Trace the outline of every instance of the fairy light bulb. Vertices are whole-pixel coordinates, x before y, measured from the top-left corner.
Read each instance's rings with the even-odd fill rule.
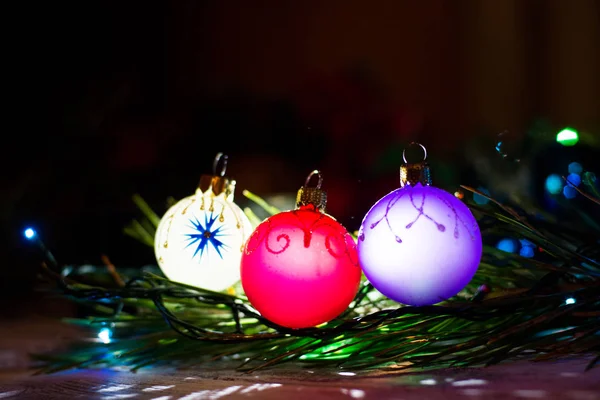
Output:
[[[431,185],[431,177],[429,168],[425,161],[427,155],[425,147],[419,144],[424,152],[423,162],[408,164],[403,153],[404,164],[401,168],[401,186],[376,202],[365,216],[359,229],[358,254],[360,265],[371,284],[380,292],[392,300],[408,305],[419,306],[435,304],[454,296],[468,284],[477,270],[482,254],[482,241],[480,231],[476,220],[466,205],[452,194]]]
[[[358,291],[361,275],[361,271],[358,265],[355,241],[345,228],[332,217],[325,213],[326,193],[320,189],[322,181],[320,171],[313,171],[308,177],[305,184],[298,192],[296,209],[279,213],[268,218],[259,225],[248,240],[241,261],[241,282],[245,293],[253,307],[265,318],[278,325],[290,328],[303,328],[312,327],[329,321],[340,315],[348,306]],[[320,178],[317,187],[308,187],[311,177],[316,175]]]
[[[218,153],[213,164],[213,175],[203,175],[195,194],[181,200],[170,208],[161,219],[155,235],[155,253],[158,264],[162,271],[170,280],[214,291],[225,291],[240,280],[239,265],[244,244],[252,230],[251,223],[241,209],[233,201],[235,182],[224,177],[227,164],[227,156]],[[216,173],[220,164],[222,169]]]

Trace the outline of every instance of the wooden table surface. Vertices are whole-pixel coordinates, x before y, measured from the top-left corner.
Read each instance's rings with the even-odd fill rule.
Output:
[[[308,400],[361,399],[477,399],[541,399],[600,400],[600,367],[583,372],[591,357],[579,357],[553,362],[535,363],[528,361],[514,361],[486,368],[468,369],[450,369],[424,373],[388,372],[341,372],[337,370],[313,370],[294,365],[287,365],[249,374],[236,372],[231,365],[220,362],[188,370],[150,368],[134,373],[116,369],[77,370],[48,375],[32,375],[28,354],[57,348],[81,334],[77,330],[68,328],[51,318],[30,317],[24,320],[2,321],[0,330],[0,399],[153,399],[157,400],[260,399]]]
[[[557,399],[590,400],[600,399],[600,369],[583,372],[586,359],[572,359],[558,362],[546,363],[517,362],[480,369],[458,369],[412,374],[401,373],[341,375],[336,371],[318,371],[289,367],[264,371],[250,375],[234,372],[217,364],[199,369],[179,371],[164,369],[149,369],[135,373],[106,369],[69,371],[52,375],[30,376],[22,371],[6,371],[0,374],[0,399],[153,399],[157,400],[262,399],[308,400],[361,399],[455,399],[459,398],[504,399]]]

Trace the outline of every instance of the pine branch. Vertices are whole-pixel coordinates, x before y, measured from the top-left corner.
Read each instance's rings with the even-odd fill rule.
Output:
[[[134,370],[150,365],[188,366],[220,359],[240,358],[239,371],[251,372],[293,361],[312,367],[327,366],[349,369],[426,369],[446,367],[484,366],[519,357],[537,360],[554,359],[574,354],[600,353],[600,265],[596,259],[600,254],[599,240],[588,231],[578,232],[556,221],[541,221],[522,210],[506,206],[490,198],[493,203],[487,206],[470,205],[479,222],[484,239],[501,235],[529,239],[544,256],[536,259],[503,252],[491,246],[484,246],[481,264],[471,283],[457,296],[435,306],[419,307],[402,306],[384,297],[365,280],[348,310],[338,318],[314,328],[293,330],[273,324],[257,313],[245,297],[210,291],[170,281],[156,274],[148,273],[128,279],[125,285],[115,284],[114,273],[111,280],[101,273],[86,277],[85,282],[45,269],[63,294],[90,309],[88,318],[70,319],[65,322],[86,327],[93,336],[100,327],[110,326],[115,337],[111,344],[88,342],[76,343],[69,352],[52,356],[40,354],[39,359],[46,365],[39,371],[47,373],[71,368],[124,365]],[[271,214],[279,211],[257,196],[243,192]],[[138,227],[135,231],[138,238],[152,233]],[[492,288],[489,294],[481,291],[482,284]],[[588,369],[598,364],[598,356],[588,365]],[[471,188],[462,186],[467,190],[489,197]]]

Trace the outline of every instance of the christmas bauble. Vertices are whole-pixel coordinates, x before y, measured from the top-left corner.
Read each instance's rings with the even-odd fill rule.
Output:
[[[303,328],[312,327],[331,320],[340,315],[349,305],[358,291],[361,275],[361,271],[358,265],[355,241],[345,228],[332,217],[324,213],[326,194],[320,191],[320,182],[316,189],[305,186],[298,193],[296,210],[282,212],[268,218],[257,227],[246,244],[241,262],[241,280],[244,291],[253,307],[265,318],[281,326],[292,328]]]
[[[480,231],[476,220],[466,205],[452,194],[432,186],[428,166],[424,163],[406,164],[401,170],[401,186],[376,202],[365,216],[359,229],[358,254],[360,265],[367,278],[376,289],[389,298],[403,304],[416,306],[429,305],[441,302],[457,294],[469,283],[477,270],[482,254],[482,241]]]
[[[252,231],[251,223],[241,209],[233,201],[235,182],[223,177],[224,167],[220,175],[203,175],[195,194],[181,200],[169,209],[162,218],[157,228],[155,239],[155,253],[159,266],[168,279],[178,282],[214,291],[223,291],[238,282],[240,278],[239,265],[244,243]]]

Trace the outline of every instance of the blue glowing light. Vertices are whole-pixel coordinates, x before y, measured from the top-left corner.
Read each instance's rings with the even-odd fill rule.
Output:
[[[576,299],[571,297],[565,300],[565,304],[569,305],[574,304],[576,303]]]
[[[552,174],[547,177],[545,184],[546,189],[549,193],[554,194],[558,194],[562,190],[564,185],[563,182],[562,178],[558,175],[556,174]]]
[[[199,254],[201,259],[206,249],[211,245],[220,257],[223,258],[221,250],[229,247],[218,238],[223,236],[227,236],[220,230],[225,227],[222,225],[216,228],[212,227],[219,217],[219,215],[205,213],[205,221],[203,225],[195,216],[193,220],[190,220],[191,226],[196,232],[186,235],[190,241],[186,247],[196,244],[196,248],[193,257]]]
[[[36,231],[32,228],[26,228],[23,233],[26,239],[31,240],[37,235]]]
[[[577,162],[573,162],[569,164],[568,168],[568,172],[571,174],[576,174],[580,175],[583,171],[583,168],[581,164]]]
[[[496,246],[499,250],[510,253],[515,253],[518,251],[519,247],[519,242],[513,239],[510,238],[506,238],[499,241]]]
[[[534,257],[536,248],[536,245],[532,242],[526,239],[519,239],[519,240],[521,247],[519,251],[519,254],[523,257],[530,258]]]
[[[568,199],[572,199],[576,197],[577,195],[577,191],[573,186],[569,185],[568,185],[563,188],[563,195]]]
[[[102,343],[107,344],[111,342],[112,334],[112,332],[110,328],[105,327],[101,329],[98,333],[98,338]]]
[[[527,246],[535,248],[536,246],[535,244],[527,239],[519,239],[519,241],[521,244],[521,246]]]
[[[578,187],[581,183],[581,179],[580,175],[573,173],[572,173],[567,176],[567,184],[569,185],[576,186]]]
[[[482,205],[488,204],[490,200],[487,198],[478,194],[474,193],[473,195],[473,199],[475,203]],[[482,187],[478,187],[478,191],[483,193],[487,195],[490,195],[490,193],[487,189]]]
[[[519,254],[523,257],[530,258],[534,257],[535,254],[534,247],[528,246],[524,246],[520,248]]]

